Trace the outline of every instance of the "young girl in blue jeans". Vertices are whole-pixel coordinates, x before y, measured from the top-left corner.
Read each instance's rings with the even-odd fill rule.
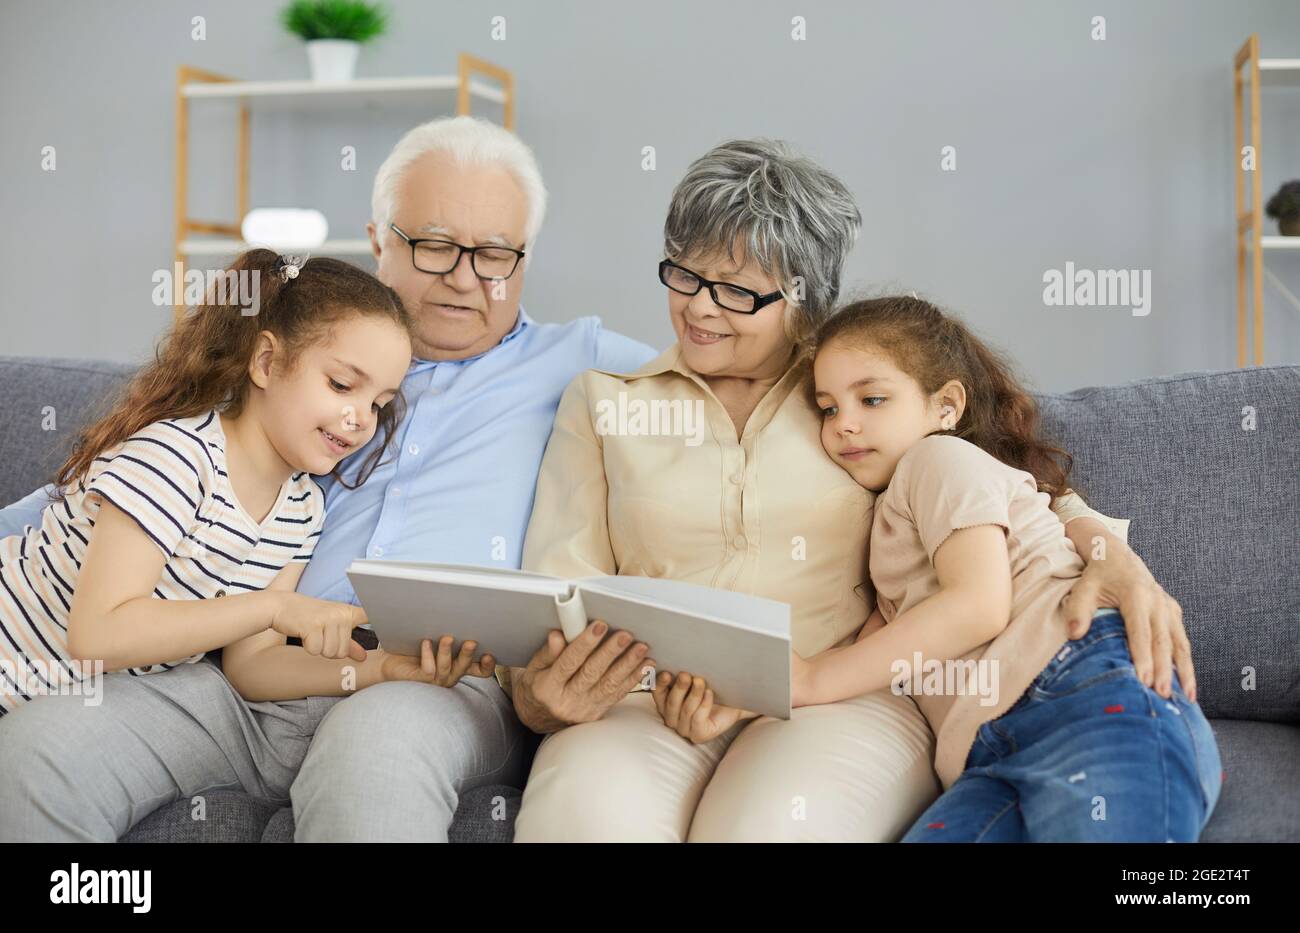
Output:
[[[1070,457],[1038,439],[1035,406],[1005,365],[962,324],[921,299],[893,297],[851,303],[824,324],[817,338],[814,365],[815,404],[823,413],[822,442],[828,454],[862,486],[877,493],[868,565],[878,605],[855,643],[794,663],[794,705],[829,703],[887,687],[912,694],[937,736],[935,766],[945,791],[908,832],[903,841],[1195,841],[1210,817],[1220,790],[1221,764],[1210,726],[1198,705],[1187,697],[1175,672],[1169,700],[1139,681],[1120,614],[1112,609],[1100,610],[1085,637],[1069,641],[1062,603],[1084,566],[1048,505],[1065,490]]]

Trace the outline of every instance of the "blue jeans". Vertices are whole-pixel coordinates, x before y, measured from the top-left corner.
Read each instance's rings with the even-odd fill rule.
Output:
[[[960,778],[912,825],[903,842],[1048,842],[1083,841],[1132,842],[1197,841],[1219,797],[1222,773],[1219,753],[1209,724],[1199,706],[1186,698],[1175,670],[1169,701],[1137,679],[1122,617],[1115,609],[1099,610],[1084,638],[1067,642],[1008,712],[980,727]]]

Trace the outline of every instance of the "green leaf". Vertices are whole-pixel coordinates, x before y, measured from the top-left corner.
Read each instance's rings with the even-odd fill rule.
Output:
[[[379,4],[366,3],[361,0],[295,0],[281,11],[281,22],[288,31],[307,41],[322,39],[341,39],[365,43],[382,34],[387,28],[388,12]]]

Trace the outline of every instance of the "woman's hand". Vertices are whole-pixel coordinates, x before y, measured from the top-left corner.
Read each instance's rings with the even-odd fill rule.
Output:
[[[1190,646],[1183,623],[1181,607],[1157,582],[1141,559],[1117,538],[1111,538],[1105,559],[1090,560],[1065,601],[1069,638],[1082,638],[1090,628],[1093,612],[1104,607],[1119,609],[1125,621],[1129,645],[1139,679],[1165,697],[1172,696],[1172,664],[1176,666],[1186,697],[1195,703],[1196,685]]]
[[[672,673],[662,671],[657,677],[653,696],[658,710],[666,725],[694,744],[701,744],[711,740],[729,729],[739,720],[757,717],[758,713],[714,704],[714,694],[703,679],[683,672],[674,680]]]
[[[380,664],[381,676],[384,681],[417,681],[445,687],[454,687],[463,676],[488,677],[493,675],[496,663],[490,654],[485,654],[475,660],[476,643],[472,640],[464,642],[459,653],[453,659],[452,650],[454,636],[444,635],[439,640],[436,656],[431,639],[424,639],[421,643],[421,658],[391,653],[378,649],[382,656]]]
[[[340,602],[313,598],[296,592],[266,590],[275,599],[270,628],[283,635],[300,639],[304,649],[308,654],[335,659],[350,658],[357,661],[365,661],[366,651],[351,638],[353,628],[368,621],[365,612],[359,607]]]
[[[604,620],[592,620],[578,637],[567,643],[561,630],[548,632],[547,640],[523,669],[513,671],[512,696],[516,713],[522,723],[536,733],[549,734],[573,724],[598,720],[616,703],[625,698],[655,663],[648,655],[648,645],[635,639],[630,632],[611,630]]]

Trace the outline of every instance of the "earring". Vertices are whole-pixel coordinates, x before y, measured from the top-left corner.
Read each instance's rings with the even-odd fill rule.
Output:
[[[946,430],[951,430],[955,425],[955,418],[949,416],[955,415],[955,409],[951,406],[945,406],[941,411],[942,418],[941,423],[941,429]]]

